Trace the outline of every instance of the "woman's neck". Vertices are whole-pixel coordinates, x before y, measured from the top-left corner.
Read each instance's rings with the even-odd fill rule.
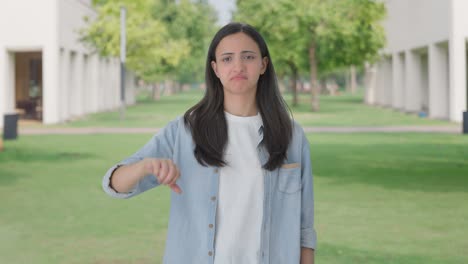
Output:
[[[233,115],[240,116],[255,116],[258,112],[257,105],[255,99],[255,97],[248,97],[241,95],[229,95],[225,94],[224,101],[224,110],[229,113]]]

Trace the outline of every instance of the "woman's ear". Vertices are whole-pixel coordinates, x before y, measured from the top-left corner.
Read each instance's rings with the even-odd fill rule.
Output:
[[[211,66],[214,72],[219,79],[219,77],[217,69],[217,65],[215,61],[211,61]]]
[[[263,57],[262,62],[261,73],[262,74],[264,74],[267,68],[267,66],[269,62],[269,61],[268,57]]]

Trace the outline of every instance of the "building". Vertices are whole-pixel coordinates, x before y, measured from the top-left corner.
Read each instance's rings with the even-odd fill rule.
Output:
[[[386,19],[383,23],[387,36],[387,47],[383,50],[381,60],[368,73],[366,87],[366,103],[394,108],[406,112],[413,112],[427,115],[431,118],[461,122],[463,118],[463,112],[467,110],[467,93],[468,87],[467,82],[468,16],[468,0],[385,0],[388,14]]]
[[[118,58],[103,58],[93,53],[80,42],[79,30],[85,26],[83,17],[87,16],[92,18],[97,15],[91,6],[91,0],[14,0],[16,1],[2,1],[0,11],[0,126],[3,126],[3,119],[5,114],[20,113],[20,118],[38,120],[46,124],[60,123],[90,113],[114,109],[120,107],[120,63]],[[134,91],[134,77],[131,73],[127,73],[126,80],[126,103],[131,104],[135,102]]]

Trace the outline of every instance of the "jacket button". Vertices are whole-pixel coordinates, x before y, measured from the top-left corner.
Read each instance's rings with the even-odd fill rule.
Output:
[[[213,224],[209,224],[209,228],[213,228]]]
[[[220,172],[219,171],[219,169],[217,168],[213,171],[216,173]]]
[[[213,254],[212,251],[209,251],[208,254],[210,256],[214,255]]]
[[[214,197],[213,195],[211,198],[211,201],[215,201],[216,199],[215,195]]]

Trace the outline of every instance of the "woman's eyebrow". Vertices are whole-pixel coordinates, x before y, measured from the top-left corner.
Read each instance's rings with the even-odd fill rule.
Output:
[[[256,52],[255,51],[245,50],[246,51],[242,51],[241,54],[250,53],[256,54]]]
[[[241,54],[250,53],[256,54],[256,53],[255,51],[245,50],[246,51],[241,51]],[[220,55],[222,56],[228,55],[232,55],[235,53],[233,52],[225,52]]]

